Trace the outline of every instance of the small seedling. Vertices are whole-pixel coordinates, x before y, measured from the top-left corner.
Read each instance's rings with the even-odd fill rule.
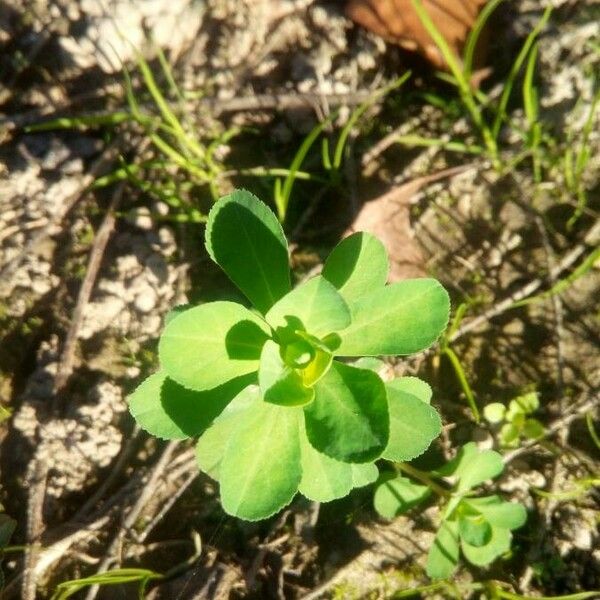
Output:
[[[141,384],[129,398],[130,411],[142,428],[163,440],[198,436],[197,459],[201,469],[219,482],[222,506],[227,513],[249,521],[267,518],[289,504],[298,491],[313,501],[329,501],[347,495],[352,489],[372,483],[379,475],[374,461],[381,457],[398,461],[409,460],[424,452],[442,428],[438,413],[424,400],[432,394],[427,384],[415,378],[401,378],[385,383],[375,371],[339,360],[344,357],[412,354],[432,345],[448,324],[449,296],[436,279],[414,279],[386,285],[389,265],[384,245],[368,233],[356,233],[340,242],[327,259],[322,274],[307,280],[292,289],[286,239],[275,214],[253,195],[240,189],[216,202],[207,218],[206,237],[207,252],[252,303],[252,309],[230,301],[218,301],[176,311],[169,317],[159,343],[160,370]]]
[[[487,405],[484,410],[484,415],[487,421],[494,425],[502,425],[499,431],[499,439],[501,447],[512,448],[517,447],[521,438],[537,440],[544,436],[545,428],[538,420],[529,416],[540,407],[537,392],[531,392],[511,400],[507,409],[504,404],[496,402]]]
[[[402,469],[421,480],[419,484],[401,474],[383,481],[377,488],[374,499],[375,508],[383,517],[391,519],[424,502],[434,491],[447,501],[442,513],[442,519],[428,555],[426,571],[431,578],[448,578],[458,566],[460,551],[471,564],[478,566],[488,565],[511,548],[512,531],[522,526],[526,519],[526,511],[522,505],[505,501],[497,495],[474,497],[473,490],[481,484],[500,475],[503,470],[502,456],[491,450],[479,451],[475,443],[471,442],[461,448],[456,457],[441,468],[427,475],[405,464]],[[441,478],[451,477],[453,482],[452,488],[443,487],[434,481],[431,476]]]

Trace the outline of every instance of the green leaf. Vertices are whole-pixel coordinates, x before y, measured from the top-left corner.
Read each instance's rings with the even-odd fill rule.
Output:
[[[505,423],[501,428],[499,433],[500,441],[502,446],[511,447],[517,447],[519,439],[520,433],[520,429],[512,423]]]
[[[491,450],[484,450],[476,454],[468,461],[462,463],[455,473],[459,480],[457,487],[457,492],[462,493],[469,490],[486,481],[497,477],[503,470],[504,466],[502,456],[496,452]]]
[[[426,404],[430,404],[432,393],[431,387],[424,381],[416,377],[408,376],[404,377],[396,378],[386,382],[386,388],[391,389],[395,389],[405,393],[413,395]]]
[[[379,471],[374,462],[369,463],[357,464],[351,463],[352,479],[352,487],[354,488],[363,487],[372,483],[378,479]]]
[[[449,315],[449,296],[440,283],[433,279],[412,279],[398,282],[364,295],[351,304],[352,324],[341,333],[342,342],[335,355],[344,356],[377,355],[401,355],[410,354],[425,349],[435,341],[446,327]]]
[[[374,506],[377,512],[383,517],[387,519],[392,519],[406,512],[424,501],[430,496],[431,492],[427,486],[417,484],[406,478],[400,475],[383,482],[377,487],[374,497]]]
[[[298,406],[306,404],[312,401],[315,395],[314,389],[305,386],[300,372],[287,366],[283,361],[280,355],[280,348],[275,342],[268,340],[263,347],[260,361],[259,376],[259,384],[263,398],[267,402],[284,406]]]
[[[435,409],[410,392],[415,391],[422,394],[424,390],[413,378],[400,378],[386,384],[390,422],[389,437],[388,445],[383,453],[383,458],[394,461],[408,461],[422,454],[440,433],[442,424],[439,416]],[[427,391],[430,396],[431,391],[429,387]]]
[[[314,448],[332,458],[346,462],[369,462],[379,457],[387,444],[389,433],[389,420],[386,391],[382,380],[374,373],[368,370],[359,369],[334,361],[332,367],[327,373],[315,386],[315,400],[304,408],[307,436]]]
[[[504,418],[506,412],[506,408],[503,403],[495,402],[489,404],[484,407],[483,413],[486,420],[492,424],[500,423]]]
[[[375,236],[365,232],[357,232],[342,240],[333,250],[325,262],[322,275],[336,287],[347,301],[352,302],[375,289],[383,287],[387,280],[389,269],[388,255],[384,246]]]
[[[362,369],[367,369],[372,371],[376,373],[381,376],[385,371],[387,367],[386,363],[383,360],[373,357],[368,356],[360,358],[352,363],[352,366]]]
[[[461,539],[461,549],[466,559],[471,563],[477,566],[484,566],[489,564],[497,558],[508,551],[511,545],[512,535],[509,530],[496,527],[492,527],[489,542],[481,546],[475,546],[468,543],[465,539]]]
[[[433,543],[429,551],[426,568],[427,575],[434,579],[444,579],[450,577],[458,565],[460,547],[459,546],[458,523],[455,521],[443,521],[436,535]]]
[[[331,353],[320,348],[315,349],[315,356],[308,366],[300,371],[304,385],[308,386],[312,386],[324,376],[330,368],[333,362],[333,356]]]
[[[542,438],[545,434],[545,429],[542,423],[536,419],[532,418],[529,418],[525,420],[523,427],[523,433],[527,438],[532,439],[538,439]]]
[[[251,521],[265,519],[274,514],[291,502],[298,489],[302,477],[299,430],[300,409],[282,407],[260,401],[254,405],[240,425],[233,432],[228,442],[220,469],[220,488],[222,505],[227,514]]]
[[[539,407],[539,403],[538,394],[535,392],[530,392],[513,399],[509,404],[509,412],[511,416],[517,412],[521,412],[525,414],[530,414],[536,411]]]
[[[310,500],[321,502],[326,502],[346,496],[353,487],[353,479],[352,468],[350,464],[335,460],[315,450],[309,442],[302,425],[300,435],[302,470],[302,477],[299,487],[299,491]]]
[[[503,470],[503,463],[501,455],[491,450],[480,451],[474,442],[469,442],[460,448],[455,458],[436,471],[439,475],[446,476],[454,476],[458,479],[457,492],[462,493],[480,484],[489,479],[494,478],[500,474]]]
[[[217,301],[192,308],[177,316],[166,326],[159,343],[159,356],[161,364],[168,375],[178,383],[193,390],[208,390],[223,384],[232,379],[258,370],[261,349],[268,337],[268,327],[261,319],[244,307],[233,302]]]
[[[308,333],[319,338],[331,333],[345,329],[350,323],[350,311],[343,298],[333,285],[321,276],[317,276],[304,282],[289,293],[273,306],[266,316],[266,320],[274,329],[290,327],[295,328],[303,326]]]
[[[255,376],[249,375],[231,380],[223,385],[208,391],[193,391],[181,386],[167,376],[164,371],[159,371],[142,382],[128,398],[130,412],[142,429],[161,439],[182,439],[198,435],[205,431],[233,398],[252,382]]]
[[[521,527],[527,521],[527,512],[523,505],[516,503],[504,501],[500,496],[493,495],[491,496],[476,498],[466,498],[462,501],[468,505],[468,506],[482,514],[491,525],[502,528],[512,530]]]
[[[237,190],[215,202],[209,214],[206,229],[206,247],[210,256],[225,272],[260,312],[264,314],[291,289],[287,243],[281,225],[272,211],[254,195],[244,190]]]
[[[203,434],[198,441],[196,448],[196,458],[199,468],[215,480],[219,480],[219,473],[227,445],[235,430],[248,419],[256,404],[261,401],[258,386],[249,386],[233,399],[213,423]]]
[[[492,528],[488,521],[478,512],[473,514],[461,514],[458,520],[459,526],[459,533],[462,541],[476,547],[480,547],[488,543],[492,536]]]
[[[168,325],[174,318],[193,307],[193,305],[189,304],[181,304],[177,305],[167,312],[164,318],[164,326]]]

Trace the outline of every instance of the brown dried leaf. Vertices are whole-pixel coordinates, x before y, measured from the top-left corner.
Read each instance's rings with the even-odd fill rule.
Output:
[[[412,198],[426,185],[447,177],[451,177],[465,170],[469,166],[461,166],[443,170],[433,174],[417,178],[392,189],[379,197],[364,204],[346,234],[349,235],[356,231],[366,231],[378,237],[385,244],[390,260],[390,267],[389,282],[415,277],[422,277],[426,275],[425,262],[422,250],[415,237],[410,221],[410,207]]]
[[[411,0],[349,0],[345,11],[352,20],[384,38],[409,50],[419,52],[437,68],[446,69],[446,64],[440,52],[422,24],[412,5]],[[468,35],[481,9],[487,0],[423,0],[423,6],[453,51],[460,56]]]

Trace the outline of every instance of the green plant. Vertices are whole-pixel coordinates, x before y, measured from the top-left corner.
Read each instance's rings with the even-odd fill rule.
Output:
[[[311,500],[326,501],[345,496],[352,488],[366,485],[378,478],[375,459],[410,460],[423,452],[442,429],[438,413],[421,397],[432,394],[426,384],[415,378],[400,378],[386,383],[365,363],[350,365],[340,357],[412,354],[432,345],[446,326],[449,312],[448,294],[435,279],[414,279],[387,285],[388,259],[382,243],[368,233],[357,233],[341,241],[328,257],[322,274],[291,288],[287,244],[280,223],[268,207],[251,194],[240,189],[216,202],[209,215],[205,233],[208,253],[251,302],[252,310],[233,302],[219,301],[179,310],[169,318],[159,343],[160,370],[142,383],[129,398],[130,411],[141,427],[159,438],[172,439],[198,436],[197,457],[200,468],[220,483],[221,504],[227,513],[248,520],[265,519],[290,503],[298,491]]]
[[[461,448],[454,459],[432,473],[425,473],[408,464],[398,464],[400,471],[410,475],[412,479],[400,474],[383,480],[377,488],[374,497],[375,508],[383,517],[391,519],[424,502],[435,492],[446,502],[439,527],[428,555],[427,572],[431,578],[448,578],[456,569],[461,551],[466,560],[477,566],[488,565],[510,549],[512,537],[511,531],[522,526],[526,519],[526,511],[522,505],[505,501],[497,495],[475,497],[473,490],[486,481],[500,475],[503,470],[502,456],[491,450],[479,451],[475,443],[469,442]],[[450,477],[454,480],[452,487],[442,486],[433,479]]]
[[[162,579],[163,575],[147,569],[131,568],[122,568],[109,571],[84,578],[66,581],[58,585],[53,594],[50,600],[64,600],[72,596],[78,592],[88,587],[95,586],[103,586],[120,585],[132,583],[139,583],[138,598],[142,599],[146,597],[145,591],[148,583],[154,580]]]
[[[539,408],[539,400],[536,392],[531,392],[512,399],[507,408],[504,404],[497,402],[488,404],[484,409],[484,415],[487,421],[494,425],[502,424],[499,433],[499,440],[502,447],[517,447],[521,438],[534,439],[539,439],[545,435],[545,428],[538,420],[529,416]]]

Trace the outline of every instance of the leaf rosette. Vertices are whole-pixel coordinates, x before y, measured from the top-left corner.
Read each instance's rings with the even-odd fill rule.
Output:
[[[409,460],[424,452],[441,430],[440,418],[429,402],[432,390],[417,378],[400,378],[385,384],[371,364],[347,362],[354,357],[404,355],[425,349],[435,341],[447,325],[450,301],[444,288],[434,279],[414,279],[386,285],[389,265],[385,249],[378,239],[362,231],[340,241],[328,258],[321,273],[292,288],[287,244],[281,225],[269,208],[249,192],[238,190],[216,202],[209,214],[206,230],[206,248],[213,259],[248,299],[249,306],[223,300],[176,310],[168,318],[159,342],[160,370],[146,380],[129,396],[130,411],[143,429],[165,440],[199,436],[196,453],[199,467],[219,482],[222,504],[227,513],[248,520],[265,519],[289,504],[298,491],[311,500],[328,501],[345,496],[354,488],[372,483],[379,475],[374,461],[381,457],[393,460]]]

